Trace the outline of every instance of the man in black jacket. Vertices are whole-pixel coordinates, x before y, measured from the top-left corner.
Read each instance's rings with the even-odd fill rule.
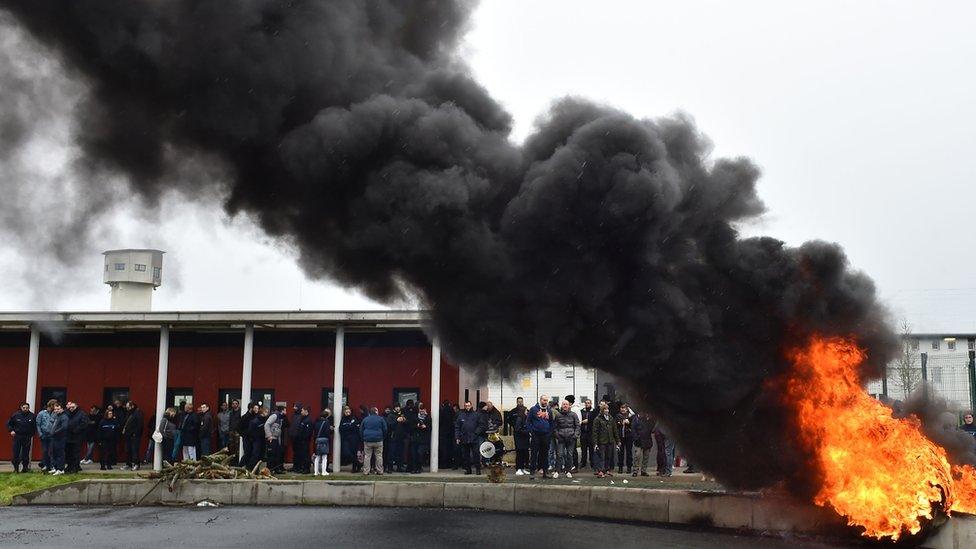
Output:
[[[581,426],[580,433],[580,444],[582,452],[582,457],[580,463],[580,467],[586,467],[587,463],[593,464],[594,446],[592,440],[592,421],[595,417],[597,413],[593,408],[591,399],[587,398],[584,402],[584,406],[580,411]]]
[[[239,458],[239,462],[241,466],[246,466],[249,462],[252,454],[253,444],[253,440],[251,436],[251,423],[255,416],[258,412],[259,406],[251,401],[248,405],[248,409],[241,417],[238,426],[237,432],[243,444],[243,451]]]
[[[309,444],[311,438],[314,425],[307,406],[299,405],[300,410],[298,415],[293,417],[290,428],[290,433],[295,433],[292,437],[293,459],[293,466],[292,471],[298,474],[311,474],[311,468]]]
[[[184,409],[184,414],[179,419],[178,428],[180,432],[180,441],[182,448],[182,456],[183,460],[197,460],[197,447],[200,428],[200,423],[199,416],[194,412],[192,404],[186,403]]]
[[[231,401],[228,418],[228,433],[227,444],[228,450],[231,455],[236,455],[240,448],[240,426],[242,419],[240,404],[239,400],[235,399]]]
[[[7,429],[13,438],[13,465],[15,473],[24,472],[30,472],[30,457],[31,444],[36,428],[36,416],[31,412],[29,403],[22,402],[17,412],[13,414],[6,424]],[[23,470],[19,470],[21,465]]]
[[[461,447],[461,456],[466,475],[472,474],[472,465],[476,467],[477,474],[481,475],[481,459],[479,448],[487,428],[487,421],[486,414],[475,410],[470,401],[465,401],[463,410],[458,413],[454,429],[456,443]]]
[[[293,466],[290,472],[299,472],[301,468],[298,466],[302,459],[297,455],[298,451],[297,447],[299,432],[301,426],[302,416],[301,411],[303,406],[301,402],[296,402],[293,407],[293,412],[287,428],[287,436],[293,449]]]
[[[65,473],[69,473],[81,472],[80,461],[80,451],[81,445],[85,438],[89,423],[88,415],[79,408],[76,403],[68,401],[67,406],[67,412],[65,412],[68,418],[65,450],[66,460]]]
[[[456,450],[456,446],[454,434],[455,413],[451,404],[447,399],[441,405],[439,424],[439,464],[442,469],[455,469],[459,466],[455,459]]]
[[[198,448],[198,454],[202,456],[211,454],[212,447],[213,425],[213,415],[208,404],[204,403],[198,408],[199,423]]]
[[[127,411],[126,417],[122,429],[122,436],[125,446],[126,463],[122,468],[124,469],[139,470],[140,442],[143,431],[144,419],[142,412],[134,401],[128,401],[125,407]]]

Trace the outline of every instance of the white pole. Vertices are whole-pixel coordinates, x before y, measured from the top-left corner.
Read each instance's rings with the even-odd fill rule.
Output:
[[[431,383],[430,407],[431,413],[430,472],[434,473],[438,472],[439,467],[439,427],[440,405],[440,388],[441,356],[439,343],[435,338],[432,342]]]
[[[336,331],[334,373],[333,396],[333,417],[335,424],[335,430],[333,438],[333,453],[332,460],[334,473],[339,473],[341,469],[341,443],[339,433],[339,422],[341,421],[343,405],[342,401],[343,391],[344,344],[344,326],[338,325]]]
[[[164,416],[166,408],[166,401],[168,370],[169,328],[166,324],[160,327],[160,338],[157,385],[156,406],[156,423],[155,430],[158,430],[158,426]],[[163,459],[162,444],[155,444],[153,466],[155,471],[161,471]]]
[[[32,325],[30,329],[29,354],[26,393],[25,401],[30,404],[30,409],[37,414],[36,401],[39,355],[39,331],[36,326]]]
[[[254,328],[252,324],[245,325],[244,342],[242,374],[241,393],[241,415],[249,411],[245,409],[250,402],[252,387],[253,355],[253,346]],[[243,456],[244,448],[243,437],[239,442],[238,456],[241,460],[246,461],[248,456]]]

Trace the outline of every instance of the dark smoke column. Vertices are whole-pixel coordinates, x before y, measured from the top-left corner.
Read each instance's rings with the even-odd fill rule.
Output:
[[[433,311],[433,327],[454,360],[496,368],[528,366],[552,359],[595,366],[631,381],[646,405],[666,420],[686,453],[732,488],[758,488],[786,480],[799,492],[814,480],[792,441],[790,420],[778,395],[768,393],[764,381],[786,369],[782,351],[813,333],[854,336],[877,365],[887,358],[893,339],[869,278],[850,271],[838,246],[816,242],[793,249],[774,239],[739,239],[733,224],[759,215],[764,209],[754,190],[759,170],[746,159],[709,159],[709,144],[688,119],[640,120],[610,108],[572,99],[557,103],[522,147],[508,142],[510,118],[472,77],[454,52],[472,6],[465,1],[190,1],[0,0],[40,41],[56,49],[90,86],[90,94],[78,113],[87,170],[127,175],[133,191],[151,197],[174,186],[191,196],[212,186],[225,191],[228,211],[252,213],[267,233],[298,245],[304,270],[314,277],[335,279],[385,301],[414,294]]]

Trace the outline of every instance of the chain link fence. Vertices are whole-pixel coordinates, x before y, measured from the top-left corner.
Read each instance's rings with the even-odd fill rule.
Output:
[[[885,396],[885,390],[888,398],[894,400],[904,400],[908,394],[919,388],[925,383],[934,394],[947,400],[950,410],[959,413],[973,408],[973,381],[970,376],[970,357],[968,351],[956,352],[916,355],[917,359],[910,364],[893,363],[887,367],[887,386],[880,380],[873,380],[868,385],[868,391],[877,398]]]

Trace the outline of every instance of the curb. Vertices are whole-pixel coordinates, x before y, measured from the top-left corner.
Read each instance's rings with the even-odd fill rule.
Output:
[[[131,479],[88,479],[14,496],[12,505],[191,505],[205,500],[224,505],[307,505],[456,508],[485,510],[732,529],[761,534],[795,534],[848,537],[852,534],[843,520],[828,510],[777,496],[594,486],[560,486],[476,483],[299,480],[182,480],[170,492],[166,485],[153,480]],[[957,549],[976,546],[976,517],[958,516],[953,518],[922,545],[933,549]]]

